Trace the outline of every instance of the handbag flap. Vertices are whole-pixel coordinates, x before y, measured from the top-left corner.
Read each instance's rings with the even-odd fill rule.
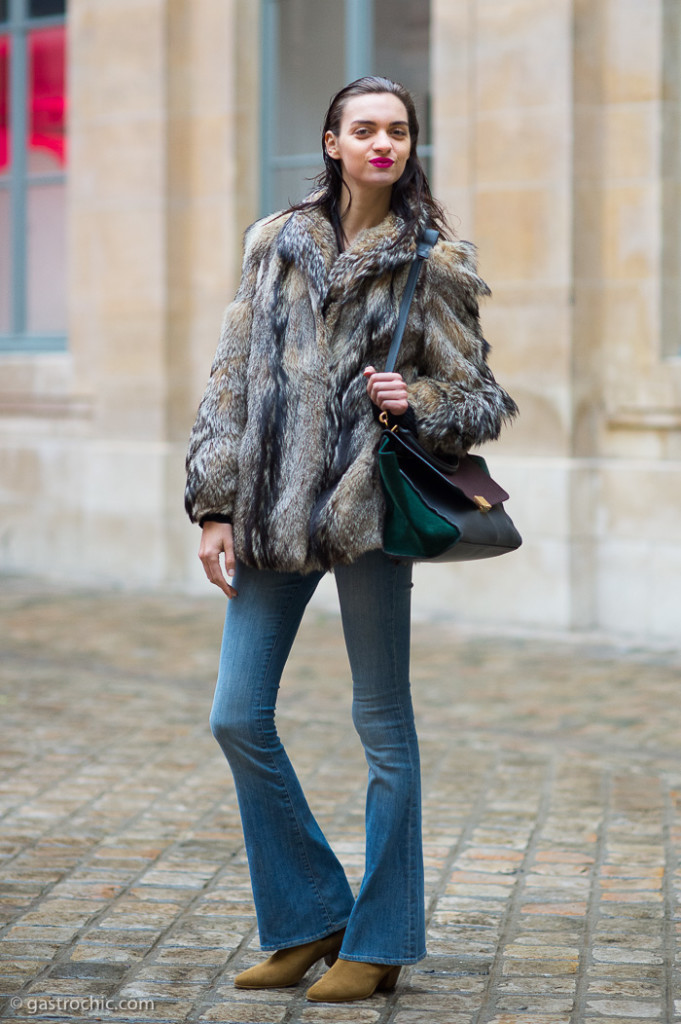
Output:
[[[491,507],[509,499],[508,493],[490,477],[485,460],[480,456],[469,454],[458,458],[457,463],[448,464],[427,452],[410,431],[398,428],[395,432],[386,431],[393,443],[397,441],[413,456],[424,462],[455,486],[471,501],[478,505],[477,498],[483,498]]]
[[[472,500],[479,496],[485,499],[491,506],[508,500],[509,494],[497,483],[491,478],[487,470],[485,461],[479,456],[468,455],[460,458],[456,473],[447,477],[454,483]]]

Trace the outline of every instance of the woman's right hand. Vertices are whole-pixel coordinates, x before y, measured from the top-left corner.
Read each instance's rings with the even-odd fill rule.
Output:
[[[206,521],[203,526],[199,554],[207,578],[224,592],[229,599],[237,596],[237,592],[227,579],[233,577],[235,570],[235,559],[233,539],[233,529],[231,524],[211,521]],[[224,553],[224,572],[221,562],[221,557]]]

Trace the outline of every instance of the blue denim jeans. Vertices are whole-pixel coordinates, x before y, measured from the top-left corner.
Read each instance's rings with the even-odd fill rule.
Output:
[[[392,561],[380,551],[371,551],[351,565],[335,568],[344,633],[353,679],[353,722],[362,741],[368,765],[365,873],[358,895],[354,898],[343,869],[314,818],[275,727],[275,705],[280,679],[304,610],[323,574],[282,573],[237,566],[235,585],[239,595],[228,604],[216,693],[211,714],[211,729],[227,757],[234,777],[245,839],[262,948],[269,951],[302,944],[346,928],[341,954],[343,959],[386,964],[413,964],[425,956],[424,896],[419,757],[409,683],[409,651],[411,566]]]

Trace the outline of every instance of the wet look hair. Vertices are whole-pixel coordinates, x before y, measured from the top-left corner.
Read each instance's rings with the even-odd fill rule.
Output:
[[[343,179],[341,161],[333,158],[327,152],[325,140],[327,131],[339,136],[343,113],[347,102],[356,96],[390,93],[399,98],[406,109],[411,143],[410,154],[401,177],[393,186],[391,196],[391,210],[404,221],[404,228],[395,244],[413,230],[420,218],[421,210],[425,208],[429,216],[430,225],[446,236],[450,233],[443,209],[433,197],[423,168],[417,153],[419,125],[413,98],[404,86],[387,78],[376,76],[365,76],[347,85],[332,98],[326,114],[322,131],[322,152],[325,168],[317,178],[315,192],[304,201],[289,208],[295,210],[313,207],[323,209],[333,225],[341,249],[345,241],[340,216],[340,202],[343,188],[349,189]]]

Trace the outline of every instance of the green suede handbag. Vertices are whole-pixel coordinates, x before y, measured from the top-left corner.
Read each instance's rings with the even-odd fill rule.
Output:
[[[393,557],[434,561],[461,561],[494,557],[517,549],[522,543],[521,537],[502,505],[509,495],[490,477],[485,460],[481,456],[467,455],[448,463],[426,451],[411,431],[397,425],[390,427],[387,413],[383,412],[379,418],[384,426],[378,448],[378,466],[386,504],[383,544],[384,551]],[[393,372],[421,266],[437,240],[438,232],[427,230],[419,244],[406,286],[386,365],[386,372]]]

